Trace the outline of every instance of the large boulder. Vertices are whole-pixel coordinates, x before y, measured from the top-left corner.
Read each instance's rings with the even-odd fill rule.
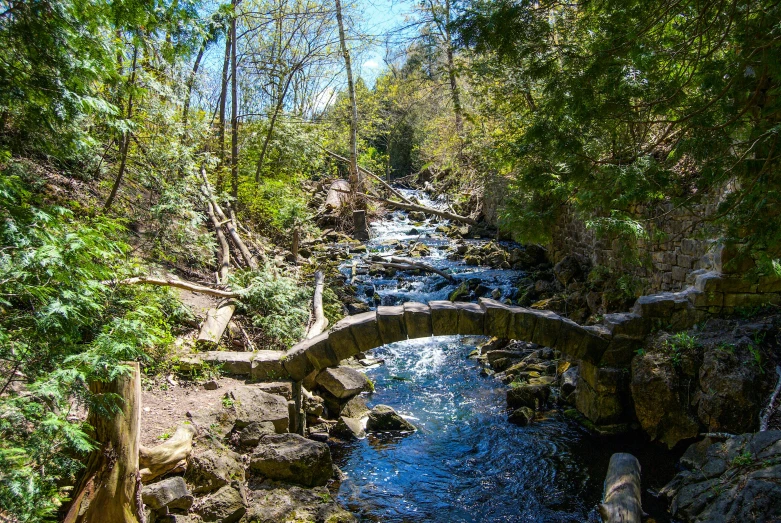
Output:
[[[370,411],[364,399],[360,396],[354,396],[342,406],[340,415],[356,419],[360,419],[367,415]]]
[[[348,399],[363,392],[372,390],[371,383],[365,374],[353,369],[346,367],[338,367],[336,368],[326,368],[318,374],[316,381],[318,385],[329,392],[338,399]]]
[[[685,469],[660,491],[670,499],[671,514],[677,519],[686,522],[709,523],[734,522],[771,522],[781,520],[781,431],[767,431],[733,437],[721,442],[716,442],[708,438],[689,447],[681,459],[681,464]]]
[[[711,432],[727,432],[735,434],[757,430],[759,415],[770,387],[765,374],[749,352],[750,340],[746,340],[732,351],[712,350],[705,352],[699,372],[699,390],[695,398],[698,402],[697,413],[701,423]]]
[[[193,506],[192,511],[199,515],[204,522],[233,523],[240,520],[245,515],[247,508],[247,501],[243,490],[243,486],[238,482],[234,482],[230,485],[226,485],[215,492],[203,498],[200,498]]]
[[[583,275],[583,269],[580,262],[573,256],[566,256],[554,266],[553,271],[557,279],[561,284],[566,286],[569,282],[577,279],[581,279]]]
[[[511,409],[517,409],[523,407],[527,407],[533,410],[545,405],[550,396],[551,388],[547,385],[521,385],[519,386],[510,388],[507,392],[507,406]]]
[[[152,484],[144,486],[141,492],[142,501],[147,508],[154,510],[158,510],[164,507],[170,510],[182,510],[187,511],[193,503],[193,497],[187,487],[186,482],[179,476],[174,476]]]
[[[699,423],[688,411],[688,404],[695,390],[691,380],[681,380],[670,358],[664,353],[656,352],[636,356],[632,362],[632,379],[630,387],[637,417],[643,429],[653,440],[657,440],[665,444],[670,448],[674,447],[679,441],[695,437],[699,432]]]
[[[344,416],[340,416],[340,417],[336,424],[331,431],[331,434],[350,439],[354,438],[361,439],[366,436],[361,420]]]
[[[270,479],[284,481],[310,487],[325,485],[333,475],[333,466],[329,448],[326,444],[309,440],[297,434],[265,435],[251,457],[250,471]]]
[[[240,455],[226,448],[217,447],[208,449],[192,456],[185,477],[187,481],[192,487],[192,492],[201,494],[215,491],[229,484],[233,481],[244,481],[245,470]]]
[[[366,429],[372,432],[397,431],[416,431],[415,426],[403,418],[392,408],[386,405],[377,405],[369,413]]]
[[[278,433],[287,432],[289,424],[289,417],[287,401],[284,397],[267,393],[257,387],[249,385],[240,385],[227,392],[223,406],[233,411],[235,427],[240,430],[253,422],[271,422]]]
[[[334,523],[352,523],[356,521],[355,517],[335,503],[326,487],[303,488],[294,486],[282,488],[276,485],[263,485],[255,490],[250,490],[251,501],[246,520],[255,523],[275,523],[293,521],[306,521]]]

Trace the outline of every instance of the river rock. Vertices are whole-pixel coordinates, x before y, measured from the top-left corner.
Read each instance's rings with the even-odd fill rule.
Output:
[[[412,221],[422,221],[426,219],[426,214],[422,211],[410,211],[408,214],[408,218]]]
[[[240,455],[220,445],[196,454],[191,457],[185,478],[191,486],[194,493],[201,494],[215,491],[229,484],[233,481],[244,481],[245,472]]]
[[[779,521],[781,511],[781,431],[766,431],[739,435],[720,442],[706,439],[689,447],[681,460],[681,465],[687,469],[681,472],[660,492],[670,499],[671,514],[677,519],[688,522],[707,523],[736,522],[766,522]]]
[[[549,385],[521,385],[507,390],[507,404],[510,409],[518,409],[522,407],[527,407],[531,409],[535,409],[541,407],[546,404],[551,392]]]
[[[250,471],[271,479],[289,482],[311,487],[325,485],[333,475],[333,466],[330,451],[326,444],[309,440],[297,434],[265,435],[251,457]]]
[[[247,508],[247,504],[243,489],[239,482],[234,482],[230,485],[226,485],[215,492],[203,498],[201,498],[192,506],[192,511],[199,515],[204,522],[233,523],[240,520],[246,512]]]
[[[630,384],[636,415],[643,429],[652,439],[664,443],[670,448],[674,447],[679,441],[697,436],[699,432],[699,423],[688,412],[687,398],[691,398],[696,390],[693,384],[688,392],[679,377],[670,358],[660,352],[636,356],[632,361],[632,380]]]
[[[416,429],[412,424],[400,416],[392,407],[385,405],[377,405],[370,411],[367,423],[366,429],[371,432],[396,431],[415,431]]]
[[[256,447],[264,435],[277,433],[274,426],[271,422],[252,422],[239,432],[239,441],[241,446],[245,448],[252,448]]]
[[[289,424],[289,418],[287,401],[284,397],[267,393],[254,386],[248,385],[239,385],[226,393],[226,405],[231,404],[227,408],[232,411],[236,428],[242,429],[254,421],[260,422],[267,421],[272,423],[278,433],[287,432]]]
[[[355,396],[342,406],[340,414],[349,418],[360,419],[367,415],[370,411],[364,399],[360,396]]]
[[[299,521],[330,523],[353,523],[357,521],[354,516],[340,507],[334,502],[328,489],[324,487],[304,488],[293,486],[284,488],[268,485],[261,485],[255,490],[250,490],[251,501],[246,520],[255,523],[273,523]]]
[[[154,511],[165,507],[172,510],[188,510],[193,503],[193,498],[183,478],[179,476],[174,476],[152,484],[144,486],[141,493],[143,504]]]
[[[364,391],[371,391],[371,384],[365,374],[347,367],[325,368],[318,375],[316,381],[318,385],[329,392],[338,399],[347,399],[357,395]]]
[[[527,407],[522,407],[515,410],[509,415],[508,420],[512,423],[522,426],[526,426],[531,422],[534,417],[534,412],[531,408]]]
[[[569,396],[575,391],[577,384],[579,372],[579,366],[575,366],[569,368],[561,374],[560,381],[560,390],[562,397],[566,401]]]
[[[331,431],[331,434],[344,437],[361,439],[361,438],[365,437],[365,433],[363,425],[359,419],[352,418],[344,416],[340,416],[340,417],[336,424]]]

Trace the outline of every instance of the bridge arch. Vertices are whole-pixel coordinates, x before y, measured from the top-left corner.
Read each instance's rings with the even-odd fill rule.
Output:
[[[583,326],[552,312],[507,305],[483,297],[478,303],[435,301],[427,303],[409,302],[396,306],[379,306],[377,310],[347,317],[319,336],[300,342],[285,353],[282,363],[286,371],[294,381],[301,381],[312,372],[339,365],[339,361],[383,345],[408,339],[450,335],[483,335],[528,341],[560,350],[564,356],[596,365],[611,363],[617,351],[631,354],[634,348],[620,336],[614,340],[612,329],[605,325]],[[622,323],[633,320],[634,315],[627,315]]]

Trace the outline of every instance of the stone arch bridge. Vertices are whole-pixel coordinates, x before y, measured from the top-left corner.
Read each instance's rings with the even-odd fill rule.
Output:
[[[629,385],[631,380],[630,365],[633,356],[653,326],[675,331],[685,329],[711,315],[733,311],[736,306],[781,302],[781,279],[755,284],[716,272],[697,274],[693,285],[681,292],[656,294],[638,298],[631,312],[605,315],[601,324],[585,327],[552,312],[507,305],[483,297],[478,303],[435,301],[427,303],[410,302],[396,306],[381,306],[375,311],[347,317],[319,336],[300,342],[284,353],[275,351],[238,352],[210,351],[199,360],[220,364],[227,373],[250,375],[257,380],[291,379],[297,388],[305,377],[324,368],[338,366],[341,360],[383,345],[407,339],[446,335],[483,335],[527,341],[560,350],[563,358],[579,366],[576,400],[576,408],[596,425],[608,425],[630,421],[634,418]]]

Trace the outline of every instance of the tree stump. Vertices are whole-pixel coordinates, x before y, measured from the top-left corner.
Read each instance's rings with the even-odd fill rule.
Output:
[[[122,400],[121,410],[108,418],[91,410],[87,421],[95,430],[94,438],[100,444],[91,454],[84,473],[74,489],[74,499],[63,523],[137,523],[143,514],[138,488],[140,483],[138,466],[139,452],[141,394],[140,367],[136,361],[127,364],[132,369],[129,373],[108,383],[92,382],[89,389],[95,394],[117,394]]]

